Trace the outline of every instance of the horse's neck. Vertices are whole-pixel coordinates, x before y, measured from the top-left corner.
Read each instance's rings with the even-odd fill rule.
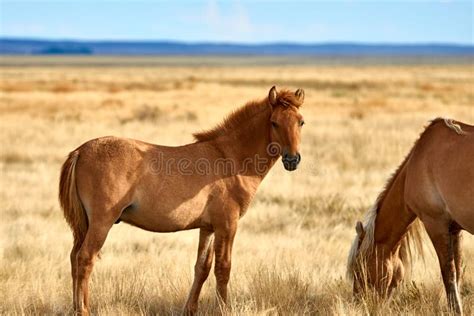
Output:
[[[244,176],[251,176],[262,180],[271,168],[278,157],[271,156],[268,151],[268,147],[270,143],[270,124],[268,123],[270,114],[264,111],[255,116],[248,122],[225,135],[215,140],[215,144],[220,150],[226,158],[231,160],[235,165],[237,173]]]
[[[384,197],[380,203],[375,223],[374,240],[377,247],[383,249],[386,255],[390,254],[397,250],[403,237],[407,231],[408,227],[413,221],[415,219],[415,215],[409,210],[408,210],[404,200],[404,186],[406,175],[406,169],[403,165],[396,175],[389,188],[388,187]]]

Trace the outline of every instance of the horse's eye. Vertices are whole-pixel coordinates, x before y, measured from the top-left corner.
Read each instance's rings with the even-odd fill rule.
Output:
[[[300,121],[299,125],[300,123],[300,126],[303,126],[305,123],[305,121]]]
[[[276,122],[272,121],[271,123],[273,128],[277,128],[278,126],[278,124]]]

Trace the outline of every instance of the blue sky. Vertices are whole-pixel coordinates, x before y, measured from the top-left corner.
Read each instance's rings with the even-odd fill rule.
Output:
[[[147,1],[12,1],[0,0],[0,36],[5,37],[49,38],[54,39],[129,40],[164,40],[255,43],[262,42],[329,42],[340,41],[382,43],[431,43],[435,42],[469,44],[473,44],[473,5],[472,1],[321,1]]]

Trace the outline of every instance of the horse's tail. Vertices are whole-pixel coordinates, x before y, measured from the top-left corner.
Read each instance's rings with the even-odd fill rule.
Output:
[[[84,239],[88,229],[88,221],[86,213],[77,191],[75,168],[79,155],[79,149],[71,152],[62,166],[59,185],[59,201],[64,213],[65,218],[72,230],[74,239],[74,248],[80,247]]]

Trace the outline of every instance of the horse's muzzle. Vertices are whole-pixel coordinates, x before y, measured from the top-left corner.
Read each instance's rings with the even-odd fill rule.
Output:
[[[298,152],[295,156],[285,153],[282,157],[282,161],[286,170],[291,171],[293,171],[297,169],[297,167],[301,160],[301,156]]]

